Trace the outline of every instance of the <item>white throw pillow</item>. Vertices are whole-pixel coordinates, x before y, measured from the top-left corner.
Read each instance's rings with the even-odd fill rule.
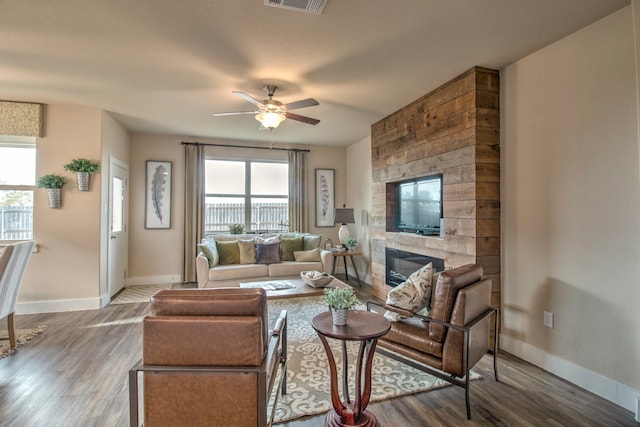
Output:
[[[433,277],[433,270],[432,263],[429,263],[410,275],[407,280],[390,291],[387,296],[386,303],[392,305],[414,312],[417,312],[429,306],[431,301]],[[395,312],[387,310],[384,315],[389,321],[399,321],[406,317]]]

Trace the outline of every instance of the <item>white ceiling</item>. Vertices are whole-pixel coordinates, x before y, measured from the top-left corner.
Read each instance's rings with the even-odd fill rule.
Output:
[[[129,131],[241,140],[333,145],[348,145],[370,135],[370,125],[475,65],[498,69],[629,4],[628,0],[329,0],[322,16],[264,6],[263,0],[54,0],[45,1],[0,0],[0,100],[80,104],[107,110]],[[322,121],[316,127],[288,119],[274,132],[262,130],[252,116],[212,117],[211,112],[248,111],[254,107],[231,92],[238,89],[263,100],[263,84],[279,85],[275,98],[286,103],[313,96],[321,105],[293,111]]]

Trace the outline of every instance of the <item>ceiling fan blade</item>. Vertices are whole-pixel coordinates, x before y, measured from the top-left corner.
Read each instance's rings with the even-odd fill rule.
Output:
[[[302,108],[319,105],[318,101],[312,98],[308,98],[306,99],[297,101],[286,104],[284,106],[287,111]]]
[[[313,125],[320,123],[320,120],[308,117],[286,112],[285,115],[288,119],[290,119]]]
[[[239,96],[254,105],[258,107],[265,107],[265,105],[260,101],[259,101],[248,94],[244,92],[238,91],[233,91],[233,93]]]
[[[213,116],[225,116],[236,115],[251,114],[255,114],[259,112],[257,111],[244,111],[240,112],[228,112],[212,113]]]

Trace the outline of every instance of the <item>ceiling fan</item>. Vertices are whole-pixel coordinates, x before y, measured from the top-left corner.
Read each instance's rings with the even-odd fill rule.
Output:
[[[259,101],[248,94],[240,91],[234,91],[232,92],[250,103],[256,106],[259,110],[249,111],[231,112],[213,113],[212,116],[222,116],[246,114],[255,114],[255,118],[267,129],[272,130],[278,127],[286,118],[313,125],[319,124],[320,120],[291,113],[288,111],[296,109],[319,105],[315,99],[309,98],[285,104],[273,99],[277,86],[264,85],[263,89],[269,98],[265,100]]]

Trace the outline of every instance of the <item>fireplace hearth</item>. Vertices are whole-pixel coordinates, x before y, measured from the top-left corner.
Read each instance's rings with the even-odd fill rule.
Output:
[[[399,285],[405,281],[411,274],[431,262],[433,266],[434,272],[444,270],[444,260],[442,259],[395,249],[387,247],[385,250],[386,284],[394,287]]]

